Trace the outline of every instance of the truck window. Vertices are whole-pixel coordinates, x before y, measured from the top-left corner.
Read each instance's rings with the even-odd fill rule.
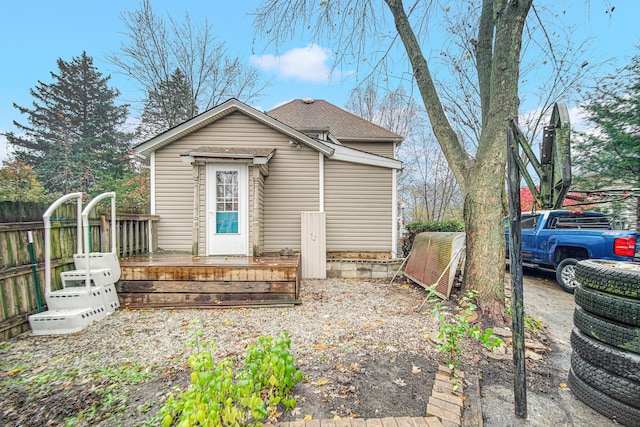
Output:
[[[521,229],[524,230],[529,229],[534,229],[537,221],[538,215],[523,215],[521,218]]]

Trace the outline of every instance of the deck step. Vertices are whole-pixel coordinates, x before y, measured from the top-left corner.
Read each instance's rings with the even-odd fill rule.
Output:
[[[117,282],[120,278],[120,264],[116,254],[109,252],[106,253],[102,252],[92,252],[88,254],[88,256],[90,269],[95,270],[102,269],[106,269],[110,270],[112,283]],[[86,271],[86,254],[74,254],[73,257],[75,270]]]
[[[72,270],[60,273],[63,288],[72,287],[76,287],[84,285],[86,278],[86,270]],[[89,272],[89,279],[93,286],[99,287],[115,283],[116,281],[112,275],[111,270],[106,268],[101,269],[91,269]]]
[[[90,325],[94,321],[104,318],[107,314],[106,308],[102,305],[97,307],[66,310],[50,310],[29,316],[29,321],[33,335],[45,335],[68,334],[78,332]]]
[[[86,309],[103,306],[105,305],[104,286],[92,286],[89,288],[83,286],[81,287],[69,287],[51,292],[46,298],[49,310],[59,311],[60,310],[69,310]]]

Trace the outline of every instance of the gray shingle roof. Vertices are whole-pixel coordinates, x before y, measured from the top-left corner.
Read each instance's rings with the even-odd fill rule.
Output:
[[[385,142],[392,140],[401,141],[403,137],[340,108],[323,100],[296,99],[267,112],[268,115],[289,126],[302,132],[319,131],[328,131],[340,140],[367,140],[378,139]]]

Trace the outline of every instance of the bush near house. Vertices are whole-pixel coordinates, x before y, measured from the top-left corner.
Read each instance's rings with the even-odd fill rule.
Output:
[[[402,242],[403,255],[407,256],[411,250],[416,235],[423,232],[464,232],[464,226],[459,220],[448,220],[446,221],[431,221],[425,222],[415,221],[407,224],[406,229],[407,231]]]

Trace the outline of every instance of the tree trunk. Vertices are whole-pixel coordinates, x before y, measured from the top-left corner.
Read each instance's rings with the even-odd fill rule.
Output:
[[[493,163],[493,167],[478,164],[474,173],[474,178],[468,190],[464,203],[464,218],[466,235],[467,255],[464,276],[464,289],[471,289],[478,292],[478,304],[482,311],[483,317],[491,319],[496,325],[504,325],[509,323],[509,319],[505,314],[504,306],[505,300],[504,283],[505,271],[505,241],[503,225],[502,187],[504,186],[504,166]]]
[[[525,19],[531,6],[531,0],[510,1],[502,0],[483,0],[479,40],[476,46],[482,109],[482,132],[475,157],[471,157],[465,150],[447,118],[434,85],[428,65],[402,5],[402,0],[385,0],[394,17],[395,25],[404,45],[413,68],[415,78],[437,139],[458,182],[465,197],[465,210],[464,214],[467,239],[465,282],[464,288],[478,291],[478,303],[485,316],[497,324],[509,323],[504,308],[505,243],[502,222],[506,155],[506,119],[517,116],[519,103],[518,96],[518,85],[521,43]]]

